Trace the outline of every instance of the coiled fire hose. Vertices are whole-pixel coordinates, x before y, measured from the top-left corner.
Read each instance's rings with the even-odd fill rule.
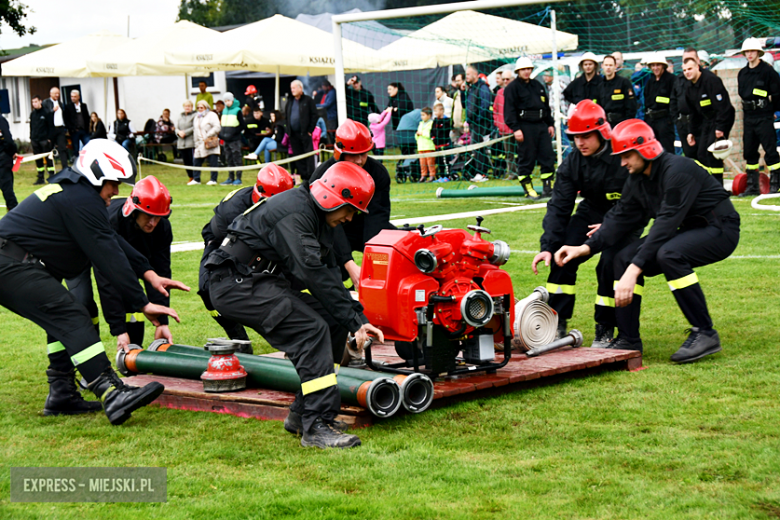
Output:
[[[512,341],[512,345],[524,352],[552,343],[556,339],[558,322],[558,314],[546,303],[549,299],[549,292],[543,287],[537,287],[529,296],[515,303],[515,320],[513,326],[514,337]]]
[[[760,203],[767,199],[776,198],[780,198],[780,193],[769,193],[771,194],[766,194],[755,197],[751,203],[751,208],[759,210],[780,211],[780,206],[776,205],[765,205]]]

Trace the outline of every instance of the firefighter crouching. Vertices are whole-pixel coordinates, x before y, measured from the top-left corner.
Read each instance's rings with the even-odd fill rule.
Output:
[[[202,235],[204,242],[204,252],[200,263],[199,276],[199,287],[198,294],[212,317],[224,330],[229,338],[240,340],[249,340],[248,335],[242,325],[221,315],[212,305],[209,293],[209,282],[208,275],[209,271],[205,268],[205,264],[212,252],[219,248],[227,233],[227,228],[235,218],[263,199],[288,190],[294,188],[294,180],[286,170],[280,166],[270,163],[263,167],[258,173],[254,186],[237,189],[227,194],[223,199],[214,209],[214,217],[202,228]],[[247,344],[240,347],[239,352],[253,354],[251,345]]]
[[[693,268],[714,263],[728,257],[737,247],[740,231],[740,218],[721,183],[692,160],[665,152],[646,123],[639,120],[628,120],[618,125],[612,132],[613,153],[619,155],[630,175],[619,203],[607,213],[600,228],[581,246],[565,246],[555,253],[555,262],[562,266],[576,258],[604,250],[633,229],[645,226],[651,218],[656,219],[648,234],[620,251],[614,261],[616,318],[619,334],[608,348],[642,351],[643,346],[639,331],[639,320],[644,277],[663,274],[680,308],[692,327],[688,338],[671,357],[672,361],[680,363],[692,362],[722,350],[720,340],[711,320],[703,292]]]
[[[301,445],[325,448],[344,448],[357,446],[361,443],[357,436],[344,433],[347,425],[335,419],[340,409],[340,398],[333,361],[340,360],[343,354],[347,333],[353,332],[361,348],[371,332],[383,340],[382,332],[368,323],[359,302],[353,300],[344,285],[333,251],[335,227],[351,220],[358,211],[365,212],[374,193],[374,184],[369,174],[357,165],[342,161],[332,166],[323,177],[312,182],[310,190],[294,189],[260,201],[235,219],[219,249],[211,254],[205,265],[209,272],[211,302],[222,316],[254,329],[275,348],[285,352],[293,363],[302,383],[284,426],[291,433],[303,433]],[[308,289],[309,294],[293,289],[291,281]]]

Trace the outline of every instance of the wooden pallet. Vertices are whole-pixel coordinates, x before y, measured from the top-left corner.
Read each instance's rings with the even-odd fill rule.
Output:
[[[444,406],[458,401],[517,391],[535,384],[552,383],[563,377],[583,375],[605,370],[622,370],[637,371],[643,369],[641,352],[632,351],[586,348],[567,348],[532,358],[519,354],[514,354],[507,365],[493,374],[482,373],[442,378],[434,381],[434,407]],[[124,379],[129,385],[142,386],[150,382],[157,381],[165,385],[165,391],[153,404],[167,408],[228,414],[265,420],[284,420],[294,399],[291,393],[262,389],[247,389],[239,392],[213,393],[204,392],[200,381],[150,375],[139,375]],[[370,426],[376,419],[367,410],[354,406],[342,405],[340,419],[356,427]],[[395,362],[399,360],[392,345],[375,345],[372,350],[375,361]],[[283,353],[273,353],[269,357],[283,357]]]

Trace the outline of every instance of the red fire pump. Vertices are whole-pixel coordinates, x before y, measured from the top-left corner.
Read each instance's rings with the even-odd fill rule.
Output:
[[[510,254],[509,246],[503,241],[487,242],[481,235],[491,231],[481,226],[483,218],[477,217],[477,226],[469,225],[474,235],[460,229],[444,229],[439,226],[384,230],[366,244],[360,282],[360,300],[371,323],[382,330],[386,338],[394,340],[397,353],[405,362],[374,368],[369,346],[366,350],[366,362],[373,369],[406,373],[412,370],[437,376],[443,372],[451,375],[479,371],[493,371],[504,366],[510,358],[514,307],[513,287],[508,273],[498,267],[506,262]],[[494,342],[504,342],[504,361],[496,364]]]

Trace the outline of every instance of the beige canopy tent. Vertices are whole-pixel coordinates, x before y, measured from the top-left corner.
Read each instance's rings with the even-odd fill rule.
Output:
[[[23,56],[3,64],[2,70],[3,76],[58,77],[68,77],[83,78],[92,76],[86,61],[97,54],[119,46],[129,41],[126,37],[108,32],[103,31],[97,33],[52,46]]]
[[[386,71],[419,69],[480,62],[498,59],[512,60],[521,55],[549,53],[553,50],[551,29],[545,27],[468,10],[455,12],[408,35],[382,48],[378,52],[383,58],[380,69]],[[572,50],[577,48],[578,36],[565,32],[555,31],[557,50]],[[345,57],[349,57],[349,51],[345,49]]]

